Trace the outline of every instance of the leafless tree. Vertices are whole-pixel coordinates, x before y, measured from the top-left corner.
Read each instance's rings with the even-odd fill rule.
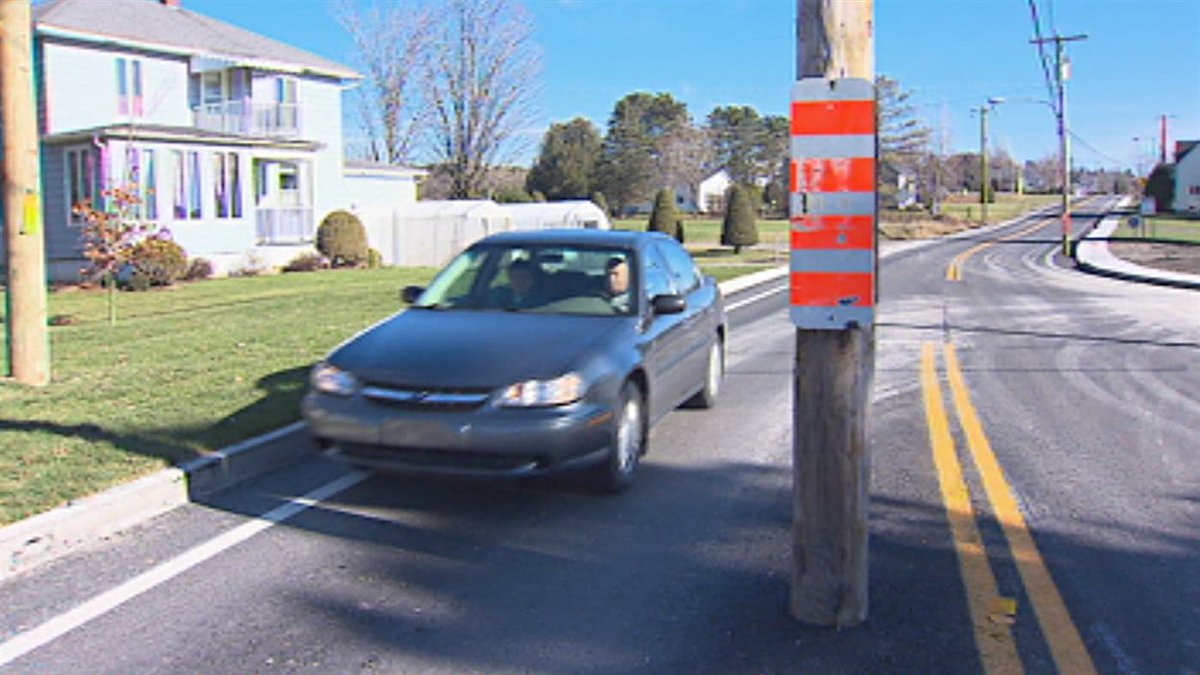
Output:
[[[519,140],[518,132],[534,120],[533,103],[539,90],[540,52],[533,42],[533,22],[525,8],[515,0],[447,0],[438,11],[435,34],[431,45],[429,66],[422,81],[422,96],[432,116],[429,134],[435,161],[448,169],[451,180],[450,195],[455,199],[482,195],[488,167],[500,162]]]
[[[661,177],[661,184],[694,196],[700,183],[712,168],[713,160],[713,149],[706,130],[687,123],[675,127],[667,131],[658,141],[658,151],[656,157],[656,167]]]
[[[355,43],[357,65],[363,72],[365,78],[355,92],[359,121],[364,137],[360,154],[371,160],[392,164],[404,164],[412,161],[416,140],[423,131],[428,120],[428,109],[419,99],[419,86],[433,34],[433,15],[429,7],[414,1],[363,5],[353,0],[340,0],[337,9],[339,21]]]

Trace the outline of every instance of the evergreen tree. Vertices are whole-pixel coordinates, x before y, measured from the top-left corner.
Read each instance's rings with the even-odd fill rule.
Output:
[[[530,170],[525,187],[528,192],[540,192],[552,200],[583,199],[594,189],[596,164],[600,156],[602,140],[599,132],[591,122],[583,118],[577,118],[568,123],[552,125],[543,139],[538,159]]]
[[[626,96],[618,101],[610,117],[597,171],[599,186],[618,212],[651,199],[655,186],[669,184],[660,168],[664,163],[664,152],[670,140],[677,137],[680,128],[689,124],[686,105],[667,93],[654,94],[639,92]]]
[[[662,232],[676,238],[680,237],[678,232],[680,222],[675,207],[675,192],[667,187],[658,192],[654,203],[647,230],[654,232]]]
[[[743,247],[757,244],[759,240],[757,227],[753,207],[750,199],[741,186],[735,185],[730,189],[726,204],[726,209],[722,226],[721,244],[734,247],[735,254],[739,253]]]

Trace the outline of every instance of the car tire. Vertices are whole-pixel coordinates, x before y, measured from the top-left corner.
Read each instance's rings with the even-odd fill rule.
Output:
[[[602,463],[597,466],[595,476],[599,488],[605,492],[618,493],[625,491],[632,485],[642,455],[646,447],[646,414],[643,394],[637,385],[630,381],[623,385],[616,409],[608,452]]]
[[[723,341],[719,337],[710,345],[703,387],[684,404],[688,407],[693,408],[708,409],[716,405],[725,371],[725,357]]]

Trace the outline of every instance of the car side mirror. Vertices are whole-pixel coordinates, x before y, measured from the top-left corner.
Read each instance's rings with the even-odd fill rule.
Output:
[[[674,294],[662,294],[654,297],[651,302],[653,313],[657,315],[664,315],[681,313],[686,310],[686,298],[680,295]]]
[[[414,304],[424,291],[424,287],[411,285],[402,289],[401,294],[401,298],[404,303],[409,304]]]

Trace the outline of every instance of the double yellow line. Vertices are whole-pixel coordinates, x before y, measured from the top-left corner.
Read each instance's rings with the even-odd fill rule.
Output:
[[[936,344],[925,343],[922,350],[921,381],[934,461],[963,579],[977,644],[986,673],[1020,673],[1024,670],[1010,626],[1017,613],[1015,600],[1001,596],[977,522],[968,485],[956,450],[937,369]],[[1037,547],[976,413],[963,377],[954,345],[943,345],[946,372],[957,417],[996,520],[1000,523],[1030,602],[1059,672],[1084,675],[1096,672],[1094,664]]]
[[[1016,232],[997,239],[984,242],[976,245],[955,257],[947,268],[945,277],[946,281],[962,281],[962,267],[969,259],[980,252],[989,248],[1000,242],[1017,239],[1055,222],[1051,220],[1040,220],[1034,224]]]

